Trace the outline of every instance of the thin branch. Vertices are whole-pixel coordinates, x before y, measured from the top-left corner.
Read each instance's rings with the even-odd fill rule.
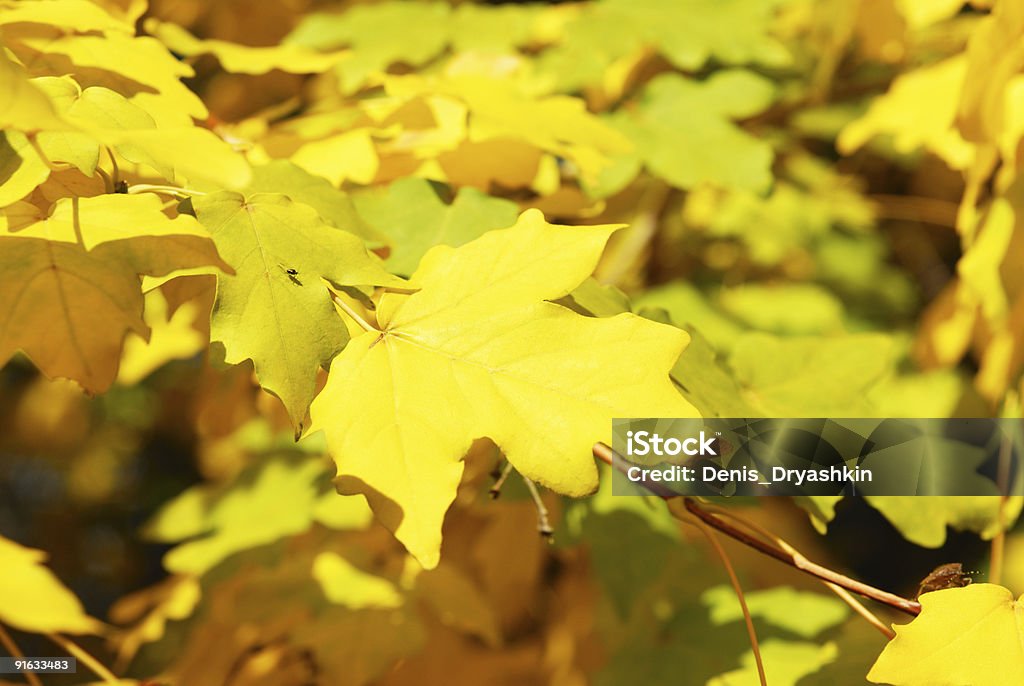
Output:
[[[549,513],[534,482],[523,475],[523,479],[528,489],[535,504],[538,514],[538,530],[542,536],[550,540],[554,532],[549,520]]]
[[[830,581],[819,580],[852,609],[890,640],[896,636],[895,631],[883,622],[847,590]],[[792,556],[806,559],[802,554],[784,539],[756,523],[725,508],[705,505],[705,509],[719,516],[731,519],[773,542]]]
[[[500,495],[501,489],[513,469],[511,462],[506,462],[501,470],[496,472],[496,478],[495,482],[489,490],[489,494],[492,499],[497,499]]]
[[[357,312],[335,293],[331,291],[331,297],[335,304],[339,307],[363,329],[368,332],[375,331],[383,334],[378,328],[373,326],[360,316]]]
[[[91,670],[97,676],[103,681],[114,686],[118,686],[122,682],[111,671],[95,658],[68,638],[56,633],[48,633],[46,636]]]
[[[24,658],[24,655],[2,624],[0,624],[0,642],[14,658]],[[34,672],[28,671],[24,671],[23,675],[31,686],[43,686],[42,682]]]
[[[875,213],[879,218],[914,222],[949,228],[955,228],[959,205],[942,199],[916,196],[905,196],[881,194],[874,194],[867,197],[875,203]]]
[[[735,593],[739,602],[745,622],[748,635],[755,661],[761,686],[767,686],[767,681],[755,627],[745,599],[745,596],[729,557],[711,530],[698,518],[692,521],[705,536],[716,552],[726,570]],[[677,511],[677,501],[672,501],[668,507],[678,519],[681,513]]]
[[[1000,493],[997,520],[998,531],[992,542],[991,548],[989,582],[995,584],[1001,583],[1005,556],[1006,506],[1009,498],[1008,490],[1011,462],[1011,441],[1009,436],[1004,436],[1001,442],[998,460],[997,486]]]
[[[713,528],[742,543],[760,552],[810,575],[886,605],[912,616],[917,616],[922,608],[919,603],[869,585],[851,578],[815,563],[800,555],[793,555],[783,549],[754,537],[717,517],[700,506],[693,498],[683,497],[685,508]],[[597,458],[623,472],[629,463],[604,443],[596,443],[593,448],[593,453]],[[643,486],[653,493],[665,499],[679,497],[675,493],[657,483],[640,482]]]

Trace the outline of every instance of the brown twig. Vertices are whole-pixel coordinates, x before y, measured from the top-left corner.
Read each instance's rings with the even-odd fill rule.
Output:
[[[23,658],[24,655],[1,623],[0,625],[0,642],[14,658]],[[43,686],[43,684],[34,672],[25,670],[22,674],[31,686]]]
[[[489,490],[489,494],[492,499],[497,499],[500,495],[502,487],[509,476],[513,468],[511,462],[506,462],[500,470],[496,470],[497,474],[494,483]]]
[[[753,654],[761,686],[767,686],[767,681],[758,639],[751,615],[743,591],[731,562],[726,552],[713,533],[700,519],[692,521],[711,544],[726,570],[732,586],[741,608]]]
[[[912,616],[917,616],[922,608],[917,601],[907,599],[856,580],[813,562],[801,555],[789,553],[781,548],[755,537],[716,516],[701,507],[696,500],[690,497],[682,497],[686,510],[710,526],[737,541],[762,553],[812,576],[891,607]],[[593,454],[600,460],[621,471],[628,465],[627,461],[602,442],[593,446]],[[665,499],[679,497],[675,493],[657,483],[639,482],[650,491]]]
[[[61,634],[54,633],[45,634],[52,641],[77,659],[77,661],[83,664],[105,683],[116,686],[122,682],[106,667],[98,660],[75,643]]]
[[[895,637],[895,631],[883,622],[869,610],[855,597],[847,590],[829,581],[819,580],[853,610],[872,625],[889,640]],[[705,506],[706,509],[714,514],[735,521],[750,530],[773,542],[789,554],[803,558],[801,553],[784,539],[756,523],[740,515],[725,508]]]
[[[523,475],[523,479],[534,502],[538,515],[538,530],[541,535],[550,541],[552,538],[554,530],[551,525],[549,519],[549,513],[534,482]]]
[[[998,459],[997,487],[1000,493],[1000,500],[997,515],[997,521],[998,531],[992,542],[991,548],[989,582],[995,584],[1001,583],[1005,556],[1006,512],[1006,506],[1009,499],[1008,490],[1011,462],[1011,441],[1009,436],[1004,436],[1001,443]]]

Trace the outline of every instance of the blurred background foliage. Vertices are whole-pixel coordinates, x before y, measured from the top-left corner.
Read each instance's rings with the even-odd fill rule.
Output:
[[[110,14],[128,18],[197,71],[186,83],[210,108],[209,126],[257,164],[274,161],[255,182],[267,190],[303,193],[322,215],[391,250],[388,267],[407,275],[433,243],[462,244],[534,206],[559,224],[623,222],[595,276],[574,294],[572,306],[599,316],[629,309],[691,330],[694,339],[673,372],[690,401],[704,413],[723,416],[1019,416],[1024,339],[1024,234],[1018,165],[1024,124],[1024,10],[1013,0],[607,0],[555,4],[194,0],[96,0]],[[292,427],[278,400],[258,388],[250,364],[226,368],[207,354],[212,284],[193,276],[147,293],[151,342],[128,338],[115,388],[91,398],[70,382],[46,380],[20,359],[0,371],[0,534],[49,553],[49,566],[110,629],[82,644],[129,676],[193,685],[450,683],[496,684],[757,683],[741,619],[720,567],[694,530],[679,527],[659,503],[613,498],[605,490],[582,502],[544,495],[555,527],[553,545],[539,536],[530,495],[513,476],[497,501],[486,497],[498,455],[486,440],[474,447],[462,487],[445,523],[442,564],[428,573],[418,569],[358,497],[337,498],[319,437],[292,443]],[[906,503],[758,501],[736,505],[812,557],[905,596],[936,564],[956,560],[984,574],[990,538],[1014,518],[994,497]],[[772,685],[860,683],[885,641],[818,586],[747,550],[729,549],[748,589]],[[1024,535],[1007,537],[1004,584],[1024,590]],[[52,653],[39,638],[15,634],[28,654]],[[2,33],[16,53],[19,24]]]

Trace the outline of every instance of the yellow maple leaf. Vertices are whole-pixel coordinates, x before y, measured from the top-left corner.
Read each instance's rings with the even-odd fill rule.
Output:
[[[42,551],[25,547],[0,536],[0,567],[3,571],[3,582],[0,586],[0,621],[21,630],[40,633],[65,632],[78,634],[99,632],[103,627],[98,621],[86,615],[79,600],[47,569],[41,565],[47,555]]]
[[[521,474],[561,493],[581,497],[597,488],[597,473],[590,450],[595,441],[610,440],[612,417],[698,415],[674,388],[667,375],[689,338],[682,331],[628,314],[602,319],[581,316],[549,301],[565,296],[589,276],[615,226],[564,227],[547,224],[538,210],[529,210],[509,229],[493,231],[459,248],[437,247],[426,254],[411,282],[419,291],[411,295],[384,294],[377,310],[377,326],[354,338],[332,364],[327,384],[311,408],[314,430],[323,429],[338,467],[338,490],[364,493],[377,515],[428,569],[438,564],[443,516],[453,499],[463,470],[461,460],[476,437],[491,437]]]
[[[965,587],[935,591],[921,596],[922,613],[909,624],[895,627],[897,635],[886,647],[868,674],[868,680],[897,686],[923,684],[971,684],[975,686],[1003,686],[1018,682],[1024,670],[1024,604],[1021,599],[1016,600],[1008,589],[992,584],[975,584]]]

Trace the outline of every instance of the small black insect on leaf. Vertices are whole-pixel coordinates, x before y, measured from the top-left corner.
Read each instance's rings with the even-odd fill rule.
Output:
[[[294,276],[298,274],[297,270],[296,270],[292,268],[289,268],[285,270],[288,275]]]

